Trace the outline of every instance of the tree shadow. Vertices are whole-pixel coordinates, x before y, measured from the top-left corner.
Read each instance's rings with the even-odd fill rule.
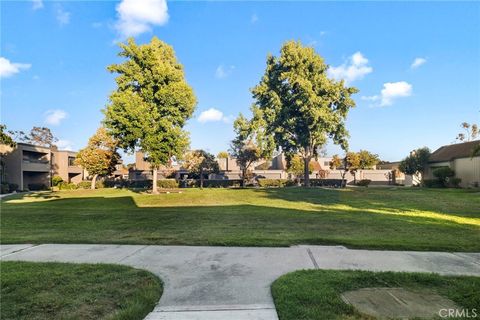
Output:
[[[479,227],[431,217],[380,214],[353,207],[349,211],[335,206],[325,207],[317,211],[249,204],[188,206],[158,206],[140,207],[132,196],[91,196],[93,197],[48,198],[49,201],[13,202],[5,201],[2,206],[1,239],[2,243],[98,243],[188,245],[270,246],[285,246],[299,244],[332,244],[358,248],[405,250],[437,250],[480,251],[480,234]],[[295,201],[295,196],[274,190],[267,190],[264,195]],[[335,203],[338,196],[334,190],[325,190],[329,203]]]

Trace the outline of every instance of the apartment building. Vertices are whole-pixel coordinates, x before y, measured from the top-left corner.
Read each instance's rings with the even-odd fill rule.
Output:
[[[5,166],[5,182],[17,184],[20,190],[24,190],[29,188],[29,185],[41,185],[50,186],[52,173],[51,166],[51,148],[22,143],[17,143],[17,146],[14,148],[2,146],[6,151],[2,153]]]
[[[17,184],[20,190],[32,189],[30,187],[42,185],[49,187],[51,186],[51,178],[56,175],[60,176],[64,181],[76,183],[81,182],[87,175],[85,171],[79,166],[75,165],[74,161],[76,156],[76,152],[69,151],[23,143],[17,143],[16,147],[1,146],[5,168],[4,178],[6,182]]]
[[[76,156],[76,152],[64,150],[58,150],[52,149],[51,154],[51,158],[52,174],[55,176],[60,176],[64,181],[74,183],[78,183],[84,180],[87,175],[83,168],[79,166],[74,163]]]

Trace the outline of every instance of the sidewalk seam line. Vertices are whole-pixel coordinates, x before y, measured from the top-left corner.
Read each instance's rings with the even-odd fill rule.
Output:
[[[309,256],[313,264],[315,269],[319,269],[319,267],[314,257],[312,252],[311,252],[310,248],[308,248],[306,249]]]
[[[148,247],[149,246],[145,245],[140,248],[136,250],[130,254],[119,260],[118,263],[120,263],[125,260],[133,256],[144,249]]]
[[[4,255],[0,256],[0,258],[2,258],[18,253],[31,249],[44,245],[42,244],[36,244],[32,245],[28,247],[17,250],[14,251]]]

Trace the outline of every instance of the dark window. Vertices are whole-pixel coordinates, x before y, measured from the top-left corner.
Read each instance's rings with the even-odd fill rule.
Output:
[[[76,158],[74,157],[68,157],[68,165],[71,166],[76,166],[75,161]]]

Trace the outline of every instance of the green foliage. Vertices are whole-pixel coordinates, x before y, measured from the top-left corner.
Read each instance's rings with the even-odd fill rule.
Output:
[[[270,158],[274,148],[273,136],[266,134],[263,118],[259,116],[260,110],[258,109],[253,109],[254,113],[254,117],[250,120],[246,119],[241,113],[234,122],[235,137],[231,143],[230,150],[238,165],[242,171],[242,177],[245,182],[251,164],[262,159]]]
[[[420,173],[423,173],[428,163],[431,153],[428,147],[424,147],[415,150],[411,152],[409,156],[402,160],[399,166],[400,171],[406,174],[412,175],[416,175]]]
[[[120,160],[121,157],[117,151],[117,141],[108,133],[106,128],[100,127],[94,135],[89,139],[87,147],[81,150],[77,153],[75,163],[88,171],[89,174],[93,176],[95,181],[97,175],[107,175],[115,171],[115,167]]]
[[[64,181],[60,183],[59,182],[58,186],[60,190],[74,190],[78,188],[76,184],[72,183],[69,183]],[[90,184],[89,185],[90,187]]]
[[[464,129],[465,133],[459,133],[456,138],[458,140],[461,142],[475,140],[479,135],[479,129],[477,124],[473,123],[462,122],[461,127]]]
[[[476,156],[480,156],[480,141],[472,150],[471,156],[472,158]]]
[[[126,44],[120,44],[121,49],[120,56],[126,58],[125,62],[110,65],[107,70],[118,75],[116,79],[117,87],[110,97],[110,102],[105,110],[105,125],[110,129],[113,136],[120,142],[119,146],[128,151],[135,151],[137,147],[144,152],[147,160],[155,169],[162,165],[168,165],[172,157],[181,158],[187,149],[189,142],[187,134],[182,128],[193,113],[196,101],[192,88],[186,82],[182,65],[178,62],[172,47],[159,40],[154,36],[149,44],[137,45],[131,37]]]
[[[368,187],[370,185],[371,181],[370,179],[363,179],[357,182],[358,187],[359,186],[361,186]]]
[[[289,185],[290,180],[286,179],[268,179],[260,178],[262,179],[258,179],[258,185],[261,187],[283,187],[287,186],[288,183]]]
[[[442,182],[437,179],[423,179],[422,184],[422,186],[429,188],[443,188],[444,186]]]
[[[10,193],[10,191],[9,184],[5,182],[2,182],[0,185],[0,194],[5,194]]]
[[[450,167],[441,167],[433,170],[433,174],[437,179],[442,186],[446,187],[448,184],[450,178],[453,177],[454,177],[455,173]]]
[[[217,156],[218,159],[228,159],[229,157],[229,155],[227,151],[222,151],[218,153]]]
[[[449,178],[449,182],[448,180],[450,186],[455,188],[459,188],[460,186],[460,184],[462,180],[461,178],[453,177]]]
[[[299,176],[304,174],[305,164],[304,166],[304,161],[299,155],[295,155],[290,159],[287,158],[288,162],[287,172],[292,173],[295,175]],[[310,160],[309,165],[309,174],[311,174],[314,170],[314,166],[312,162]]]
[[[182,167],[189,171],[192,178],[199,178],[203,175],[211,173],[219,173],[219,165],[214,156],[214,155],[207,152],[203,150],[194,150],[186,153],[184,157],[184,161]]]
[[[52,186],[58,186],[62,181],[63,183],[63,178],[57,175],[56,175],[52,177]]]
[[[91,187],[91,181],[85,180],[76,184],[76,189],[90,189]],[[100,181],[96,181],[95,184],[96,189],[100,189],[105,187],[105,186],[104,182],[99,180]]]
[[[310,160],[327,141],[327,138],[331,138],[335,144],[339,144],[344,149],[348,148],[348,133],[345,126],[345,120],[349,110],[356,105],[351,95],[359,91],[355,88],[345,86],[344,81],[336,81],[328,78],[327,73],[328,66],[321,57],[310,47],[303,47],[300,42],[289,41],[282,46],[280,57],[268,56],[265,73],[260,82],[252,91],[255,102],[255,107],[261,111],[257,114],[263,117],[267,134],[272,134],[275,142],[287,155],[301,154],[302,158]],[[305,184],[308,185],[308,173],[305,171]]]
[[[6,145],[11,147],[15,147],[16,145],[15,141],[14,140],[9,133],[6,132],[7,128],[6,125],[0,125],[0,144],[2,145]]]
[[[160,179],[162,180],[157,180],[157,185],[159,188],[168,189],[172,189],[177,188],[179,187],[179,183],[174,179]]]

